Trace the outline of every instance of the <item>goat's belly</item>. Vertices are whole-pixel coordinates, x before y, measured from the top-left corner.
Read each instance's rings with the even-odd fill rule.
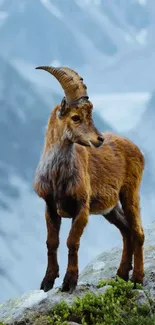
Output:
[[[106,215],[108,214],[114,209],[115,205],[111,207],[103,210],[99,208],[93,209],[95,210],[91,209],[91,214],[94,214],[99,215],[97,214]]]
[[[91,200],[90,207],[90,212],[91,214],[95,214],[98,215],[96,214],[106,215],[108,214],[113,210],[117,203],[117,201],[114,203],[113,201],[111,205],[105,204],[104,200],[99,200],[94,198]]]

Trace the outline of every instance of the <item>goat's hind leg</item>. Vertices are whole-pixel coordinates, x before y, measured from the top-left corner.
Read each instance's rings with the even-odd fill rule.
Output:
[[[56,278],[59,277],[59,268],[57,258],[57,251],[59,244],[59,234],[61,222],[61,217],[57,214],[55,205],[53,204],[52,197],[51,200],[49,199],[46,205],[46,213],[45,213],[47,229],[47,239],[46,243],[47,245],[48,261],[46,273],[41,285],[40,289],[42,289],[46,292],[53,288],[54,283]]]
[[[121,194],[120,198],[122,205],[124,211],[131,230],[132,242],[134,258],[134,267],[133,271],[132,280],[135,283],[143,283],[144,273],[144,263],[143,250],[144,238],[144,233],[141,221],[140,212],[140,205],[138,188],[135,187],[133,190],[131,186],[129,187],[124,189]]]
[[[122,256],[121,260],[120,265],[117,271],[117,275],[126,281],[129,279],[129,273],[132,268],[132,260],[133,252],[131,236],[131,232],[129,228],[129,225],[122,210],[121,209],[118,204],[117,204],[115,208],[108,214],[104,216],[110,223],[115,225],[120,231],[123,239],[123,247]]]

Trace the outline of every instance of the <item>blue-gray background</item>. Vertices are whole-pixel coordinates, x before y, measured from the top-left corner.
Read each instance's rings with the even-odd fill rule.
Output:
[[[155,176],[154,172],[155,158],[155,46],[154,38],[155,32],[155,0],[0,0],[0,215],[0,302],[12,297],[19,295],[30,289],[38,289],[46,268],[46,230],[44,216],[44,202],[35,195],[32,186],[34,174],[42,149],[45,130],[47,121],[50,111],[62,98],[63,92],[56,79],[44,72],[34,70],[37,65],[69,66],[80,73],[88,87],[90,97],[94,104],[94,119],[98,128],[102,130],[111,130],[127,136],[138,144],[146,156],[146,167],[141,192],[141,209],[143,224],[146,225],[155,219]],[[119,232],[100,216],[90,216],[90,222],[82,237],[79,258],[80,271],[95,256],[103,251],[121,243],[121,238]],[[61,278],[56,283],[60,284],[65,271],[67,260],[66,240],[70,225],[70,221],[64,219],[61,231],[61,242],[59,252],[59,257]]]

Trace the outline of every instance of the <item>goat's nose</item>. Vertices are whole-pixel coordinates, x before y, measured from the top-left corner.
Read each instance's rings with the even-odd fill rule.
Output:
[[[102,144],[104,140],[103,136],[98,136],[97,140],[98,139]]]

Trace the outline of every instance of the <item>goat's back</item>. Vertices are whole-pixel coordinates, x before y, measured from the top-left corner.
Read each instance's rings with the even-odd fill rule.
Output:
[[[127,183],[129,184],[134,182],[136,183],[140,183],[144,166],[144,157],[141,151],[133,142],[126,138],[109,132],[104,132],[106,133],[102,133],[104,137],[104,142],[102,147],[98,148],[85,148],[88,154],[88,170],[92,191],[97,193],[103,187],[103,183],[106,190],[113,188],[118,192],[124,184]]]

